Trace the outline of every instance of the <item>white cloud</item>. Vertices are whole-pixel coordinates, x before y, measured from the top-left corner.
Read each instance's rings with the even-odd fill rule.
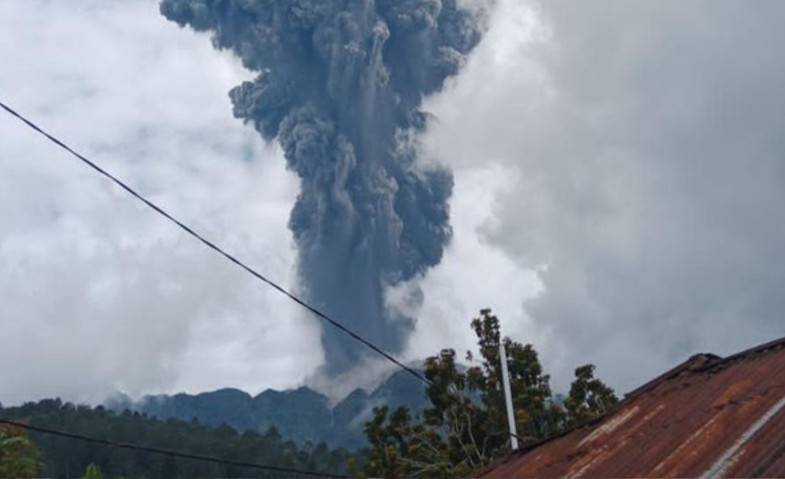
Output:
[[[474,350],[476,341],[469,325],[471,318],[478,316],[480,310],[489,306],[502,320],[502,333],[528,342],[541,343],[543,339],[523,311],[523,301],[535,295],[540,288],[535,272],[524,268],[514,262],[501,250],[486,242],[484,231],[496,227],[494,218],[487,214],[494,209],[497,195],[512,188],[511,171],[498,165],[463,168],[457,172],[455,195],[451,202],[454,237],[446,252],[443,262],[427,273],[422,280],[398,286],[388,294],[388,302],[418,318],[415,331],[403,356],[411,360],[418,360],[434,354],[444,348],[453,348],[462,356],[466,350]],[[420,287],[424,293],[422,304],[412,309],[410,298],[414,286]]]
[[[119,389],[133,394],[237,386],[250,390],[297,385],[321,360],[317,326],[280,296],[195,241],[66,154],[5,115],[0,118],[0,136],[4,145],[0,171],[0,299],[3,306],[0,340],[0,401],[7,403],[58,395],[69,399],[95,401]],[[5,6],[0,23],[0,53],[6,64],[0,83],[3,99],[202,232],[285,285],[293,281],[294,253],[286,223],[297,187],[277,148],[264,146],[256,133],[232,118],[226,91],[248,75],[232,57],[214,52],[206,38],[181,30],[158,15],[156,1],[95,2],[15,0]]]
[[[785,334],[785,302],[777,291],[785,279],[780,250],[785,242],[785,224],[778,219],[785,200],[785,146],[782,142],[785,66],[779,47],[783,43],[782,2],[763,2],[752,8],[742,2],[641,2],[605,1],[579,5],[565,1],[529,3],[502,1],[492,24],[498,40],[490,37],[451,88],[431,102],[431,108],[442,120],[426,143],[459,168],[480,163],[500,164],[516,172],[517,184],[501,193],[489,214],[496,225],[486,230],[486,239],[527,268],[541,267],[542,294],[524,304],[536,330],[548,340],[537,348],[543,351],[557,381],[565,384],[575,364],[598,363],[598,372],[620,389],[629,389],[699,350],[725,354]],[[521,36],[502,33],[517,28]]]

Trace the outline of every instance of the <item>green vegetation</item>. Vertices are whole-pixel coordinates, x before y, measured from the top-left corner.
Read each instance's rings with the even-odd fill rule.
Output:
[[[594,365],[586,365],[575,369],[576,378],[572,384],[569,395],[565,402],[567,414],[566,419],[568,425],[573,427],[591,420],[610,408],[618,402],[612,389],[607,386],[593,375]]]
[[[470,323],[477,337],[481,357],[477,359],[467,352],[468,370],[457,365],[455,350],[446,349],[426,360],[425,374],[431,385],[425,390],[430,403],[416,419],[405,406],[391,412],[385,407],[375,409],[373,419],[367,423],[365,430],[371,449],[364,471],[368,476],[388,478],[411,477],[435,477],[444,478],[465,477],[509,451],[509,436],[503,390],[501,386],[500,341],[505,341],[517,430],[524,446],[540,441],[573,426],[597,417],[619,402],[612,390],[593,376],[594,366],[588,365],[575,369],[576,378],[563,408],[553,399],[548,375],[544,374],[537,353],[530,344],[524,345],[499,336],[499,320],[487,309]]]
[[[93,463],[88,465],[83,479],[104,479],[104,476],[99,466]]]
[[[36,447],[27,435],[24,429],[4,424],[0,426],[0,477],[5,478],[30,478],[36,475],[41,468],[40,453]]]
[[[101,407],[77,406],[54,398],[17,407],[0,409],[0,417],[15,420],[25,417],[29,424],[122,443],[140,444],[156,448],[209,456],[235,461],[325,472],[342,473],[348,470],[349,459],[356,455],[344,449],[331,449],[324,443],[298,445],[282,437],[274,427],[265,433],[247,432],[239,433],[229,426],[207,427],[196,421],[157,420],[138,413],[126,412],[118,414]],[[102,474],[106,477],[166,479],[179,477],[262,478],[291,477],[291,475],[179,458],[88,443],[71,439],[32,432],[30,437],[42,452],[43,466],[37,473],[33,468],[34,462],[23,458],[37,458],[24,432],[12,431],[10,438],[14,438],[14,449],[0,447],[0,468],[9,464],[16,469],[0,469],[0,477],[49,477],[59,479]],[[2,432],[2,440],[9,438],[9,432]],[[361,454],[356,463],[361,467],[363,460]],[[100,464],[100,468],[87,469],[91,465]],[[30,469],[19,469],[23,465]]]

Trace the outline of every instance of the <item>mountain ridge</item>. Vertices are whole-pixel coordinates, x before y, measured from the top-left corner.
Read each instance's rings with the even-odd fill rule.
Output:
[[[142,413],[160,419],[196,420],[204,424],[214,426],[226,424],[240,431],[251,430],[264,433],[274,427],[282,436],[301,444],[326,442],[330,447],[360,448],[365,446],[364,424],[370,418],[373,408],[385,405],[392,408],[405,405],[414,411],[420,411],[426,406],[425,389],[423,384],[405,371],[396,371],[370,392],[362,388],[356,388],[340,401],[331,405],[328,397],[306,386],[281,391],[272,389],[267,389],[254,396],[247,392],[234,388],[223,388],[213,391],[190,394],[185,393],[149,395],[135,401],[125,395],[121,394],[104,402],[106,408],[119,412],[126,410]]]

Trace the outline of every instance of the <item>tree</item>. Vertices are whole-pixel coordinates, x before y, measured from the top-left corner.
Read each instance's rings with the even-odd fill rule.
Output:
[[[85,474],[83,479],[105,479],[99,465],[92,463],[87,466]]]
[[[368,475],[386,478],[411,477],[457,477],[466,476],[509,451],[510,438],[503,390],[499,345],[503,341],[506,349],[515,420],[519,439],[525,445],[545,439],[580,421],[602,414],[617,402],[612,390],[593,376],[594,365],[582,366],[576,370],[576,380],[570,391],[570,409],[561,408],[553,399],[549,383],[550,377],[544,373],[536,351],[531,344],[524,345],[501,336],[498,318],[485,308],[470,324],[477,338],[480,357],[475,359],[469,351],[466,355],[467,368],[456,363],[456,351],[448,348],[426,359],[424,372],[428,383],[426,394],[430,404],[417,419],[405,407],[390,413],[386,407],[375,409],[373,419],[366,424],[365,432],[370,444],[370,458],[364,472]]]
[[[565,406],[567,414],[567,421],[569,426],[576,426],[596,418],[604,414],[619,402],[611,388],[598,379],[594,378],[594,365],[585,365],[575,369],[575,379],[571,386],[569,395],[565,400]]]
[[[83,479],[104,479],[104,476],[99,466],[94,463],[92,463],[87,466],[85,474]]]
[[[407,477],[452,478],[462,476],[471,471],[462,461],[455,462],[451,460],[448,445],[437,431],[423,423],[413,423],[408,408],[400,407],[390,414],[387,406],[374,409],[373,419],[366,424],[365,431],[372,446],[364,470],[365,475],[387,479]]]
[[[531,344],[523,345],[506,337],[501,339],[499,320],[489,309],[480,310],[480,316],[473,319],[471,325],[478,339],[478,345],[482,359],[480,363],[469,368],[468,373],[471,388],[480,392],[484,407],[488,410],[494,430],[507,431],[506,409],[502,385],[501,360],[499,353],[499,344],[503,341],[507,354],[508,370],[518,434],[526,442],[533,442],[553,434],[561,425],[560,411],[553,401],[549,382],[551,377],[544,373],[538,354]],[[495,433],[492,449],[497,450],[509,442],[509,433]],[[467,352],[467,359],[471,364],[475,359]]]
[[[29,438],[23,428],[4,424],[0,426],[0,477],[9,478],[30,478],[36,475],[38,471],[42,468],[42,464],[40,460],[40,453],[35,445]]]

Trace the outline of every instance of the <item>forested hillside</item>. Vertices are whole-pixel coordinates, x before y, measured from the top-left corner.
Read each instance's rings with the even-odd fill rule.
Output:
[[[28,403],[20,407],[0,408],[0,418],[21,420],[34,426],[63,430],[73,433],[125,443],[134,443],[157,448],[218,457],[229,460],[324,472],[346,473],[355,454],[344,449],[330,449],[325,443],[300,445],[283,437],[274,427],[263,433],[251,431],[240,433],[226,425],[215,427],[204,426],[195,420],[189,422],[173,419],[162,421],[138,412],[115,413],[101,406],[93,408],[63,402],[58,399],[49,399],[34,403]],[[107,477],[175,478],[180,477],[264,478],[287,477],[291,475],[166,456],[81,442],[70,439],[32,432],[31,437],[42,453],[45,466],[41,477],[62,478],[81,477],[88,465],[92,463],[98,464]]]

